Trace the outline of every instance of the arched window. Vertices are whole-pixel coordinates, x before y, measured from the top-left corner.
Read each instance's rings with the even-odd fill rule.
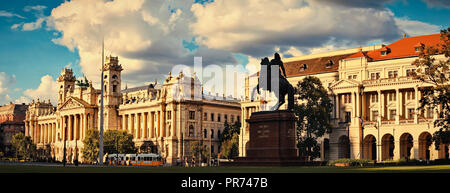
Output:
[[[207,138],[207,129],[204,129],[204,138]]]

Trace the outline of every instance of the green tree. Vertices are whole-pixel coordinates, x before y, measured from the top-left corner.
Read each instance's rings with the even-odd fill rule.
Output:
[[[238,153],[239,147],[239,138],[241,123],[238,121],[233,124],[230,124],[226,121],[225,120],[223,132],[219,135],[219,141],[221,145],[220,154],[222,158],[232,159],[238,156],[239,152]]]
[[[433,85],[430,87],[421,88],[423,95],[419,102],[420,104],[418,110],[422,111],[428,108],[434,109],[438,114],[438,118],[434,122],[434,126],[440,129],[433,134],[433,140],[435,143],[435,147],[438,151],[440,144],[450,144],[450,129],[449,127],[450,119],[450,55],[450,27],[447,29],[441,30],[441,43],[435,46],[429,46],[422,50],[418,58],[411,64],[419,67],[413,75],[415,78],[425,83]],[[436,59],[435,55],[444,55],[444,59]]]
[[[228,159],[232,159],[238,156],[239,154],[239,150],[238,152],[239,146],[239,134],[235,132],[231,139],[226,140],[222,142],[221,155],[224,158]]]
[[[315,77],[309,76],[298,82],[295,92],[298,95],[299,103],[295,104],[294,109],[296,116],[298,116],[297,125],[297,137],[300,156],[311,160],[320,156],[320,147],[317,142],[317,139],[326,133],[330,133],[332,128],[331,119],[331,110],[333,106],[326,89],[322,85],[321,80]]]
[[[135,145],[133,141],[133,136],[125,131],[117,130],[109,130],[105,132],[104,137],[104,152],[110,154],[114,154],[118,153],[123,154],[136,153],[136,150]]]
[[[238,134],[239,136],[240,131],[241,123],[238,121],[233,124],[230,124],[226,121],[225,120],[223,132],[219,135],[219,140],[221,143],[228,140],[231,140],[235,134]]]
[[[30,159],[35,157],[34,152],[36,152],[36,146],[33,144],[30,136],[26,136],[22,133],[18,133],[13,136],[11,141],[12,149],[16,158],[23,159]]]
[[[199,161],[203,162],[204,163],[206,162],[210,155],[210,148],[204,145],[199,141],[193,141],[189,143],[190,147],[190,152],[192,157],[199,163]]]
[[[93,163],[98,161],[99,151],[99,131],[95,129],[91,129],[87,131],[85,139],[83,141],[84,146],[82,150],[83,158],[84,159],[88,162]]]

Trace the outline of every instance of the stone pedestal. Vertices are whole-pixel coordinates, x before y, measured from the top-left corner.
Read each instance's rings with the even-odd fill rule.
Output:
[[[249,145],[246,150],[247,157],[239,157],[233,162],[224,163],[225,165],[236,166],[285,166],[304,165],[305,161],[298,157],[298,150],[296,146],[296,131],[295,124],[296,118],[294,113],[289,111],[264,111],[262,112],[258,112],[252,113],[250,119],[246,120],[249,124],[249,128],[250,136]]]

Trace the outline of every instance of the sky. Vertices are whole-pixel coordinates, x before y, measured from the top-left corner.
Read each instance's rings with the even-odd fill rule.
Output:
[[[122,74],[122,87],[140,86],[155,80],[163,80],[174,65],[181,64],[193,66],[195,56],[202,56],[203,65],[241,65],[243,70],[252,71],[262,57],[270,57],[277,51],[284,57],[290,57],[348,48],[352,48],[379,43],[389,44],[401,38],[403,33],[412,36],[432,34],[450,26],[450,1],[446,0],[288,0],[273,1],[269,0],[136,0],[70,0],[18,0],[12,1],[0,0],[0,104],[15,103],[29,103],[32,99],[51,100],[55,105],[57,89],[56,80],[63,68],[72,68],[77,77],[85,76],[97,86],[100,80],[101,50],[103,36],[106,55],[118,56],[124,70]]]

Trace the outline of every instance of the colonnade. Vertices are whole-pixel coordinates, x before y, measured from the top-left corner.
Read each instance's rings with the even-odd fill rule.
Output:
[[[56,137],[57,129],[56,131],[57,125],[57,123],[55,122],[40,123],[37,121],[26,121],[25,124],[25,135],[31,137],[32,141],[36,143],[36,144],[40,143],[47,144],[56,142],[57,138]]]
[[[176,124],[177,116],[176,111],[163,111],[159,110],[157,111],[143,112],[127,113],[120,115],[119,120],[120,130],[124,130],[128,133],[133,135],[134,139],[146,139],[158,137],[172,137],[176,136]],[[172,120],[170,127],[166,126],[166,121]]]

